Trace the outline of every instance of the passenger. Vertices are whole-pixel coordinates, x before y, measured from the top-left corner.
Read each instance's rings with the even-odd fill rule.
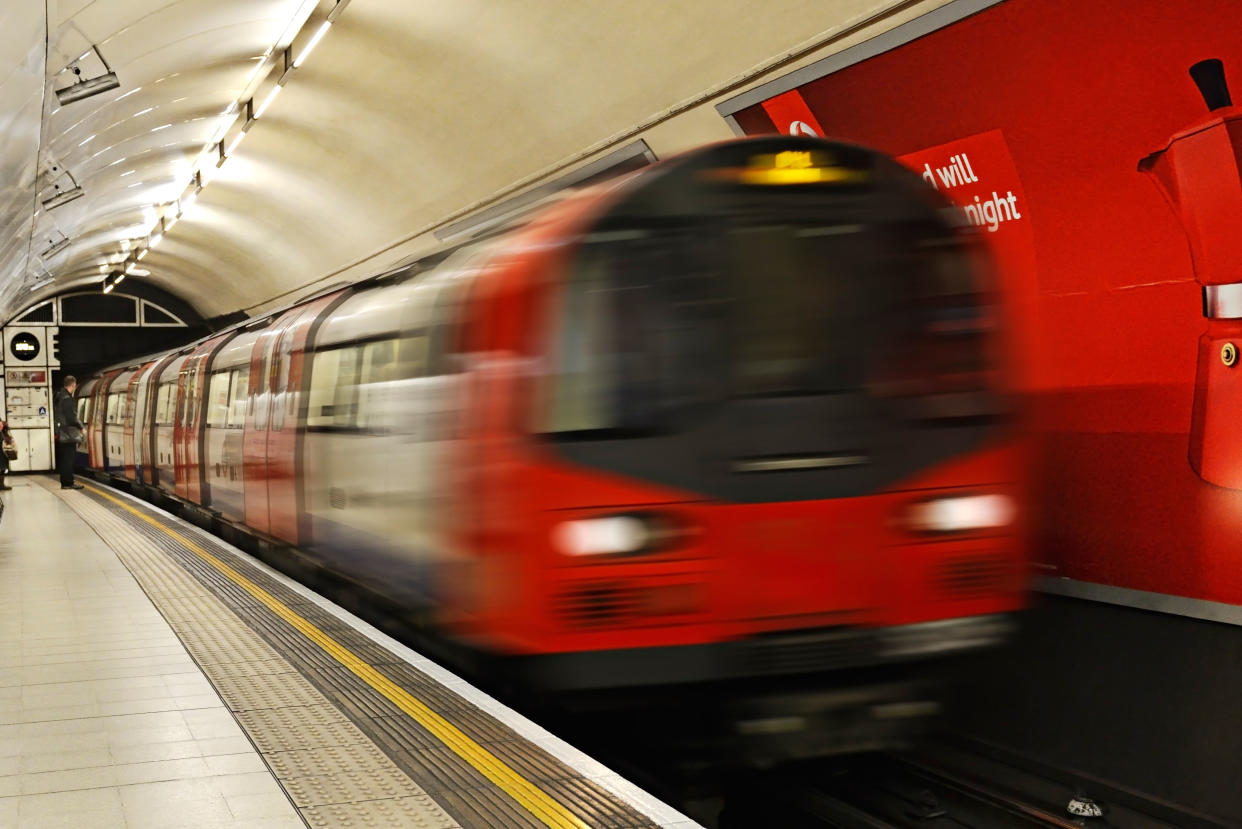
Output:
[[[0,490],[11,490],[12,486],[6,485],[5,480],[10,468],[10,461],[16,459],[17,453],[15,442],[6,421],[0,420],[0,464]]]
[[[78,416],[73,395],[76,388],[76,378],[68,374],[64,379],[62,388],[56,392],[54,409],[56,418],[57,452],[57,465],[62,489],[83,489],[84,487],[74,482],[74,467],[77,447],[82,440],[84,428]]]

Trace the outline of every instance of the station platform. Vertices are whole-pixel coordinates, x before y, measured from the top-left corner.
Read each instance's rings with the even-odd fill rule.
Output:
[[[254,829],[297,827],[692,827],[698,825],[545,730],[325,599],[200,529],[127,495],[87,482],[84,490],[62,490],[51,477],[12,477],[0,526],[0,827],[246,827]]]

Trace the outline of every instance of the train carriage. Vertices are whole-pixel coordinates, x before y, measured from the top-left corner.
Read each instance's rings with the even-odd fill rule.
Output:
[[[1015,527],[1019,448],[1008,425],[996,296],[981,249],[945,217],[945,203],[899,164],[862,148],[784,136],[715,146],[559,200],[513,230],[220,332],[132,373],[103,372],[96,388],[129,382],[151,447],[158,487],[270,543],[281,542],[408,607],[430,611],[437,634],[488,654],[519,656],[547,688],[647,685],[814,673],[924,659],[996,642],[1004,628],[1002,615],[1021,606],[1025,572]],[[115,468],[110,452],[90,456],[96,469]]]

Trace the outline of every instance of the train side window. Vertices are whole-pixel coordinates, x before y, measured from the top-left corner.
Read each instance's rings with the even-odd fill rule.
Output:
[[[423,331],[400,339],[397,344],[397,379],[411,379],[424,376],[428,373],[429,339],[427,332]]]
[[[173,426],[173,404],[175,383],[167,382],[159,385],[158,390],[156,420],[157,426]]]
[[[106,424],[115,424],[117,421],[117,415],[120,402],[120,395],[114,393],[108,395],[107,401],[106,420]]]
[[[361,348],[354,345],[339,349],[339,361],[337,369],[337,382],[332,407],[333,425],[339,428],[346,428],[356,425],[358,392],[361,364]]]
[[[243,428],[245,420],[249,388],[249,368],[236,369],[232,372],[231,391],[231,401],[228,412],[227,425],[231,428]]]
[[[78,416],[81,423],[85,423],[89,422],[87,411],[88,398],[81,398],[77,401],[78,405]]]
[[[333,424],[333,399],[337,382],[337,373],[339,361],[339,350],[315,352],[312,367],[307,426],[311,428],[327,427]]]
[[[187,411],[186,418],[188,427],[194,428],[200,426],[202,393],[206,380],[206,357],[202,357],[197,363],[191,375],[191,381],[188,386]]]
[[[363,349],[357,404],[357,427],[369,431],[390,431],[392,420],[400,415],[401,404],[397,401],[398,381],[412,379],[421,369],[418,347],[411,344],[417,341],[425,341],[425,336],[385,340],[366,344]]]
[[[229,390],[230,373],[226,371],[214,372],[210,377],[209,394],[209,403],[207,417],[207,426],[215,428],[226,426],[228,414]]]
[[[311,428],[338,427],[353,426],[356,408],[360,350],[356,345],[315,352],[312,370],[309,409],[307,426]]]
[[[427,349],[427,374],[433,376],[460,373],[463,369],[460,360],[460,330],[459,319],[462,315],[461,306],[466,300],[468,281],[465,277],[447,283],[439,292],[432,310],[432,320]]]
[[[257,429],[267,429],[268,412],[271,405],[274,368],[272,361],[276,340],[279,335],[279,331],[273,331],[266,336],[267,343],[264,352],[256,391],[251,403],[254,408],[254,424]]]
[[[287,409],[291,409],[295,395],[289,387],[291,368],[291,357],[292,343],[290,334],[286,334],[282,339],[276,379],[276,398],[273,402],[272,422],[271,429],[278,431],[283,429]]]
[[[184,374],[184,378],[177,401],[177,421],[184,429],[192,426],[196,383],[198,374],[198,360],[190,360]]]

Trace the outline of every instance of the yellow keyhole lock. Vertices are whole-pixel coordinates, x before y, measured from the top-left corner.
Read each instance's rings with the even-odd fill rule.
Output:
[[[1238,348],[1232,343],[1225,343],[1222,347],[1220,356],[1224,366],[1231,367],[1238,361]]]

